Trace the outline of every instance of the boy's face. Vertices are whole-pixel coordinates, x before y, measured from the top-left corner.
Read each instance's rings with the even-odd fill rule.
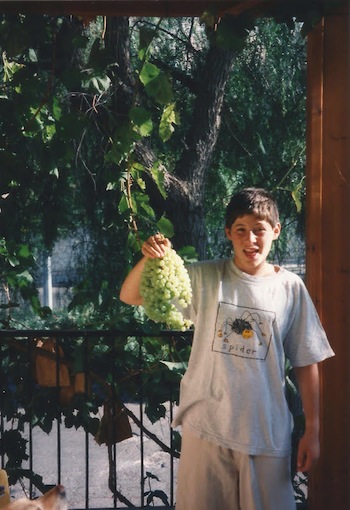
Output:
[[[260,218],[252,214],[248,214],[237,218],[230,228],[225,227],[226,236],[232,243],[234,254],[234,261],[238,268],[249,274],[257,276],[261,276],[269,274],[273,271],[273,267],[266,260],[271,248],[272,242],[277,239],[280,233],[281,227],[279,223],[274,227],[267,221]]]

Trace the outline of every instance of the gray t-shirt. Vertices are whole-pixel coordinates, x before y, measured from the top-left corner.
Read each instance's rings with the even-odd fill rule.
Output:
[[[173,423],[174,427],[186,423],[199,437],[224,447],[254,455],[286,456],[290,453],[292,419],[285,397],[285,356],[295,368],[316,363],[334,355],[310,297],[302,280],[296,275],[283,268],[271,276],[254,277],[240,271],[230,258],[225,260],[201,262],[188,266],[193,292],[192,304],[182,314],[194,322],[195,330],[189,365],[181,383],[179,408]]]

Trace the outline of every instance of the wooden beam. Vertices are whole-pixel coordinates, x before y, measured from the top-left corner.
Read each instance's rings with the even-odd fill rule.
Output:
[[[244,0],[146,0],[88,0],[84,1],[80,0],[52,0],[48,1],[44,0],[0,0],[0,12],[7,12],[36,13],[56,15],[83,15],[128,16],[144,16],[177,17],[188,16],[193,17],[202,15],[204,11],[216,9],[221,12],[233,7],[238,8],[246,3]],[[261,4],[263,0],[254,0],[259,2]],[[248,0],[248,4],[252,3],[252,0]]]
[[[206,11],[211,11],[221,16],[226,13],[237,15],[249,11],[252,16],[261,17],[281,8],[281,0],[0,0],[0,12],[25,13],[59,15],[76,15],[88,17],[94,17],[98,15],[113,16],[139,16],[180,17],[184,16],[197,17],[202,15]],[[345,0],[308,0],[311,9],[320,5],[324,7]],[[283,0],[284,6],[292,6],[296,9],[301,6],[305,6],[305,0]]]
[[[307,184],[307,285],[314,300],[336,356],[322,365],[321,376],[321,459],[310,477],[309,496],[309,510],[350,509],[350,286],[350,93],[350,3],[346,1],[346,6],[339,11],[325,17],[323,21],[310,35],[308,41],[308,95]]]

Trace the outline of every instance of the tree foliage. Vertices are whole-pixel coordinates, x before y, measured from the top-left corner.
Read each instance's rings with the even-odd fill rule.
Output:
[[[305,93],[302,71],[305,64],[299,30],[295,24],[290,28],[270,22],[258,24],[247,16],[223,19],[218,25],[213,17],[205,15],[202,20],[135,19],[117,18],[99,19],[87,28],[76,18],[18,15],[1,17],[0,40],[3,58],[1,99],[1,189],[2,197],[1,230],[5,240],[31,245],[35,256],[39,248],[50,251],[57,237],[85,228],[89,233],[91,245],[84,260],[88,262],[85,278],[79,283],[72,307],[89,302],[99,303],[102,315],[116,307],[115,291],[125,270],[121,270],[139,248],[140,241],[156,229],[171,237],[177,249],[193,245],[201,259],[216,251],[210,246],[214,231],[221,230],[219,219],[213,220],[213,211],[222,211],[229,193],[242,184],[263,184],[269,188],[282,187],[295,194],[302,193],[303,101]],[[293,166],[294,182],[281,178]],[[284,151],[279,151],[276,136],[283,140]]]

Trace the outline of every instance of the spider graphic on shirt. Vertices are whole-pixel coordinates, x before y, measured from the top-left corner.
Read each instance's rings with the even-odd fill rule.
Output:
[[[245,310],[239,318],[234,318],[228,317],[222,324],[218,332],[218,337],[224,337],[223,340],[224,342],[228,342],[228,337],[233,333],[241,335],[243,339],[248,340],[253,337],[255,333],[264,337],[266,336],[260,327],[263,323],[258,313],[252,313],[246,310]],[[259,345],[263,345],[261,341],[259,341]]]

